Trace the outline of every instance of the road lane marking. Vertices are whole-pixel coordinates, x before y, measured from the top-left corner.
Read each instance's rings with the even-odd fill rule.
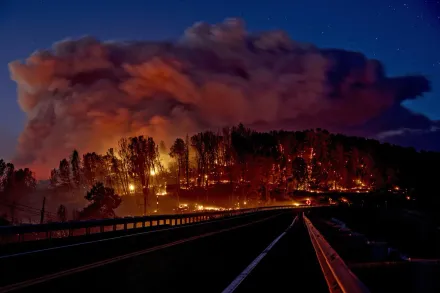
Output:
[[[284,212],[278,214],[245,224],[212,232],[206,233],[202,235],[195,236],[158,246],[127,254],[119,256],[74,268],[51,274],[17,283],[8,285],[0,288],[0,293],[9,292],[26,288],[38,284],[63,277],[82,272],[88,270],[117,262],[123,260],[146,254],[181,244],[222,233],[231,231],[249,226],[275,218],[286,213]]]
[[[114,240],[144,235],[175,230],[180,229],[198,226],[236,219],[249,217],[256,214],[249,213],[251,214],[247,214],[241,215],[225,218],[205,221],[196,223],[188,224],[184,224],[172,227],[173,228],[166,228],[152,231],[148,231],[119,236],[90,241],[83,242],[72,244],[54,247],[24,252],[6,255],[0,256],[0,260],[8,258],[23,256],[35,253],[38,253],[73,247],[84,245],[97,243]],[[122,231],[121,229],[117,231]]]
[[[227,288],[222,291],[222,293],[231,293],[235,291],[238,287],[259,263],[267,254],[280,239],[285,235],[286,235],[287,231],[292,228],[296,221],[298,217],[299,216],[296,216],[291,224],[287,227],[285,231],[280,234],[277,238],[270,243],[270,245],[247,266],[244,271],[239,274],[230,284]]]

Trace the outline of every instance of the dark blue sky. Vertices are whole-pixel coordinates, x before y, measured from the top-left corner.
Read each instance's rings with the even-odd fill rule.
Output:
[[[360,51],[372,58],[382,60],[389,75],[398,75],[416,73],[422,73],[432,81],[433,92],[421,99],[407,103],[409,108],[422,113],[433,119],[440,119],[440,101],[437,97],[440,91],[440,1],[432,0],[359,0],[355,1],[341,0],[273,0],[269,1],[229,0],[220,1],[182,0],[127,0],[121,1],[85,0],[0,0],[0,133],[2,137],[17,137],[23,127],[25,119],[16,102],[15,85],[9,78],[7,63],[13,60],[25,58],[36,49],[49,48],[56,41],[69,37],[76,37],[84,35],[93,35],[103,40],[162,39],[171,39],[179,37],[186,28],[197,21],[216,23],[227,17],[241,17],[246,21],[248,30],[253,31],[272,29],[282,29],[288,32],[294,40],[313,43],[321,47],[329,47]],[[0,149],[0,157],[9,156],[14,144],[7,144]]]

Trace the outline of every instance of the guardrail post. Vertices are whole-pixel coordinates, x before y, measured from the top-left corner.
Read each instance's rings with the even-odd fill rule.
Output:
[[[87,227],[86,230],[86,235],[89,235],[90,233],[90,227]]]
[[[127,223],[125,221],[124,226],[124,230],[127,230]]]
[[[104,226],[100,226],[100,232],[103,233],[104,231]]]
[[[73,236],[73,229],[69,229],[68,235],[69,237]]]

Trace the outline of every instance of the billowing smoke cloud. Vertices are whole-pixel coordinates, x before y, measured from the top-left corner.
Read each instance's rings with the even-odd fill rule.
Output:
[[[255,34],[248,34],[241,20],[229,19],[219,25],[198,23],[186,30],[182,38],[175,42],[102,42],[90,37],[56,43],[51,50],[35,52],[23,63],[16,61],[10,63],[11,76],[18,84],[18,102],[28,118],[27,125],[20,137],[16,158],[17,164],[30,165],[35,169],[47,171],[76,147],[81,151],[105,151],[108,147],[115,146],[118,139],[123,136],[143,134],[166,140],[204,129],[236,124],[240,122],[263,129],[283,128],[298,129],[321,127],[329,130],[369,136],[401,128],[412,128],[414,120],[418,128],[431,129],[431,121],[425,117],[415,115],[400,106],[401,101],[414,98],[429,90],[430,84],[423,76],[387,77],[380,61],[368,59],[360,53],[333,49],[319,49],[312,45],[295,42],[282,31],[272,31]],[[398,121],[385,114],[393,109],[401,115]]]

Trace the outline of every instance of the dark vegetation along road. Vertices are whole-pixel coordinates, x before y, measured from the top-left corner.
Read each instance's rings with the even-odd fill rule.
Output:
[[[309,216],[314,224],[341,256],[351,269],[369,288],[373,292],[440,292],[440,231],[435,221],[423,219],[416,217],[404,209],[396,208],[381,208],[341,207],[330,210],[310,211]]]
[[[309,292],[328,292],[327,285],[303,221],[300,216],[294,221],[298,212],[290,210],[274,210],[239,216],[235,218],[218,220],[207,224],[196,224],[178,228],[171,231],[157,231],[85,244],[1,257],[0,262],[0,292],[76,292],[80,291],[93,292],[219,292],[263,292],[267,291],[284,292],[302,288]]]

